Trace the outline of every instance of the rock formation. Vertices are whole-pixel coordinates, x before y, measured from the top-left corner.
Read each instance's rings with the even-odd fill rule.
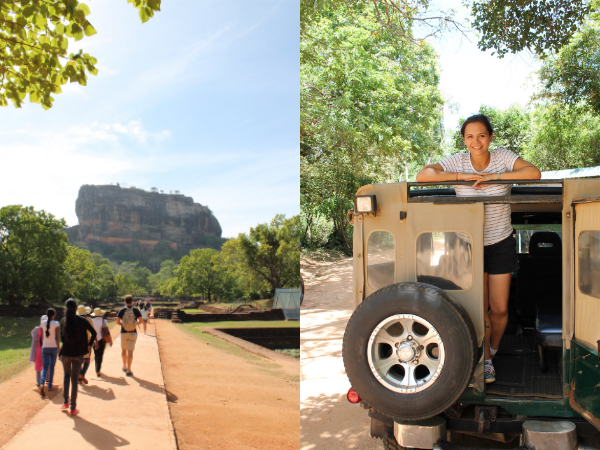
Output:
[[[76,213],[80,224],[65,230],[71,242],[78,241],[88,244],[94,241],[104,242],[116,246],[127,246],[135,242],[150,252],[159,241],[167,241],[172,248],[185,247],[200,247],[208,234],[220,238],[222,230],[218,221],[208,207],[193,202],[192,198],[177,194],[161,194],[157,192],[149,192],[135,188],[123,188],[117,185],[82,185],[76,203]]]

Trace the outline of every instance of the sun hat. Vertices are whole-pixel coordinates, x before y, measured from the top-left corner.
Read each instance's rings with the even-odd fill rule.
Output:
[[[89,306],[86,306],[85,309],[85,315],[87,315],[91,314],[92,310]]]
[[[86,306],[84,305],[79,305],[77,309],[77,315],[82,315],[86,314]]]
[[[95,317],[102,317],[105,313],[106,312],[100,309],[102,308],[96,307],[91,315]]]

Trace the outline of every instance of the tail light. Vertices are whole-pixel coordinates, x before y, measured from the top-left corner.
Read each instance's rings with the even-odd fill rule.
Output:
[[[347,394],[347,398],[349,402],[355,404],[360,402],[361,400],[360,396],[357,394],[355,390],[351,387],[348,392]]]

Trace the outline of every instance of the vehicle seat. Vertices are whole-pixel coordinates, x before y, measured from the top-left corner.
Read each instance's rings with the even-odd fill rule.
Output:
[[[535,343],[537,344],[540,357],[540,369],[544,374],[548,369],[546,351],[548,348],[562,350],[562,309],[554,309],[541,311],[538,309],[536,316],[536,320]]]
[[[517,276],[516,306],[517,314],[521,323],[525,327],[534,327],[536,315],[536,306],[542,306],[541,311],[560,311],[562,307],[562,246],[560,236],[554,232],[535,232],[531,237],[529,247],[529,254],[521,256],[519,260],[520,267]]]

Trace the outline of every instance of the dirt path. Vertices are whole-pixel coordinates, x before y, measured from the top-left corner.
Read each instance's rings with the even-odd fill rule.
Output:
[[[283,362],[276,359],[271,360],[204,333],[196,328],[183,325],[176,325],[168,321],[157,320],[157,332],[167,396],[180,450],[212,449],[243,450],[253,449],[276,450],[298,450],[299,434],[298,424],[299,420],[298,402],[299,392],[299,362],[289,357]]]
[[[350,404],[345,397],[350,385],[344,371],[342,359],[342,340],[346,324],[352,312],[352,259],[348,258],[332,262],[317,261],[306,259],[302,260],[301,270],[305,283],[305,296],[301,311],[301,390],[300,394],[301,430],[301,450],[361,449],[366,450],[383,448],[381,441],[371,438],[369,432],[370,423],[366,411],[359,406]]]

